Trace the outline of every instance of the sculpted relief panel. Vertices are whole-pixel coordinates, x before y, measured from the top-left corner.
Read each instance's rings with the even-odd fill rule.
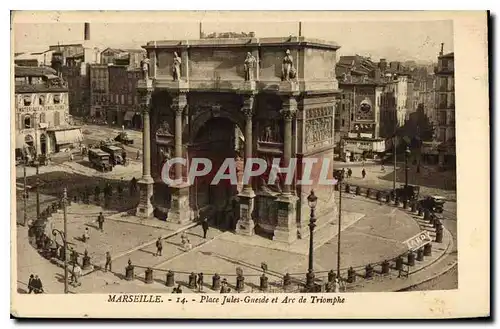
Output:
[[[306,131],[305,138],[306,150],[311,150],[333,144],[333,106],[326,106],[324,107],[312,108],[307,111],[306,118]]]

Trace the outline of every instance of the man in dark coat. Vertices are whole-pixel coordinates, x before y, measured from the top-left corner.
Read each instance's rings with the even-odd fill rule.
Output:
[[[105,271],[106,273],[109,266],[109,271],[112,271],[112,260],[109,250],[108,252],[107,250],[106,255]]]
[[[162,244],[161,237],[159,237],[156,243],[157,252],[156,252],[155,256],[161,256],[162,254],[162,246],[163,248]]]
[[[201,225],[202,225],[203,233],[203,238],[206,239],[207,233],[209,228],[208,219],[205,217],[202,222]]]
[[[29,278],[28,285],[28,293],[31,294],[34,289],[33,284],[34,280],[34,276],[32,273]]]
[[[98,224],[100,232],[101,231],[103,231],[103,226],[104,220],[105,220],[103,215],[102,212],[100,212],[97,219]]]
[[[38,294],[43,293],[43,285],[40,278],[39,279],[38,275],[35,275],[35,277],[32,282],[32,286],[35,294]]]

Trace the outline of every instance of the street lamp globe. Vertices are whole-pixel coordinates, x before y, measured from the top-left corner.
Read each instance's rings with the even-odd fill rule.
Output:
[[[406,149],[405,153],[406,151],[406,155],[410,155],[411,152],[409,147],[407,145]]]
[[[307,199],[308,201],[309,206],[311,209],[315,209],[317,202],[317,196],[315,196],[314,191],[315,190],[311,190],[310,194]]]

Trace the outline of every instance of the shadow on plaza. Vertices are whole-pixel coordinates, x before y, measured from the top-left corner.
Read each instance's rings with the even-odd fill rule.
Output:
[[[61,198],[65,187],[67,188],[68,197],[73,201],[76,194],[80,200],[80,196],[83,191],[89,192],[89,204],[94,205],[98,205],[107,210],[122,211],[134,207],[138,201],[138,195],[130,193],[130,180],[121,180],[105,178],[96,176],[91,177],[75,173],[71,173],[62,171],[53,171],[55,172],[41,173],[38,176],[40,182],[39,189],[40,194],[51,196],[55,198]],[[108,202],[103,201],[105,200],[103,192],[106,185],[112,186],[112,195]],[[30,176],[26,178],[28,186],[36,187],[36,176]],[[95,199],[95,189],[97,185],[100,189],[100,195],[99,199]],[[24,180],[23,177],[15,179],[18,184],[23,184]],[[123,192],[120,198],[118,191],[118,186],[121,186]],[[36,190],[33,188],[32,193]]]

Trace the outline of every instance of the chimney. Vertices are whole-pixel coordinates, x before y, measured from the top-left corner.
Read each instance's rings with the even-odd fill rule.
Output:
[[[85,41],[89,41],[90,39],[90,23],[86,22],[85,24],[84,22],[84,39]]]
[[[444,52],[443,53],[444,47],[444,43],[441,43],[441,49],[439,55],[442,56],[443,56]]]
[[[301,37],[302,35],[302,22],[299,22],[298,31],[298,36]]]

